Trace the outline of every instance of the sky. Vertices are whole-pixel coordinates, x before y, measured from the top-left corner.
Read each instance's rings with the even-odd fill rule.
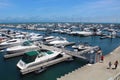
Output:
[[[57,22],[70,22],[90,22],[120,22],[120,0],[0,0],[0,22],[42,22],[40,21],[47,22]]]

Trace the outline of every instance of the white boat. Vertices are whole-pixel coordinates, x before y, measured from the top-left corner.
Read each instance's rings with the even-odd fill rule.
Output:
[[[31,41],[37,41],[42,40],[43,36],[39,34],[33,34],[30,38]]]
[[[25,53],[22,59],[17,63],[17,67],[21,69],[25,69],[29,67],[30,67],[43,63],[47,61],[49,61],[53,59],[61,53],[61,50],[60,52],[56,51],[42,50],[35,50],[37,51],[32,51]]]
[[[44,37],[43,40],[43,41],[47,43],[48,42],[56,40],[60,39],[58,38],[60,37],[50,36],[46,36],[48,37]]]
[[[11,54],[19,52],[17,53],[22,52],[24,52],[22,53],[27,52],[33,50],[38,50],[39,48],[39,47],[33,44],[29,41],[25,41],[25,43],[24,41],[22,45],[21,45],[10,47],[6,49],[7,54]]]
[[[60,46],[61,44],[61,46],[69,43],[65,38],[61,38],[57,40],[54,40],[48,43],[48,45]]]
[[[89,36],[93,35],[93,32],[88,31],[90,32],[86,31],[73,31],[69,34],[75,35],[84,36]]]
[[[10,39],[12,40],[8,40],[4,42],[0,43],[0,49],[4,49],[10,47],[18,45],[23,43],[25,40],[21,39]]]
[[[72,47],[72,48],[77,49],[80,51],[83,50],[91,48],[91,46],[83,44],[79,44],[81,45],[73,46]]]

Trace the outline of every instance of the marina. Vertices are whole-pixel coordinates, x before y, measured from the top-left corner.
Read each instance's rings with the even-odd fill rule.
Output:
[[[0,0],[0,80],[120,80],[120,0]]]
[[[91,63],[91,65],[95,65],[99,64],[100,57],[95,57],[97,56],[101,56],[101,55],[97,55],[98,50],[102,50],[102,55],[103,55],[109,56],[107,54],[113,50],[117,47],[119,46],[119,37],[116,37],[116,34],[115,34],[111,36],[115,36],[114,37],[106,39],[100,39],[101,35],[93,35],[85,36],[77,35],[73,35],[66,33],[50,32],[50,34],[48,35],[48,32],[41,29],[41,31],[36,30],[36,28],[34,29],[30,28],[30,30],[26,29],[25,30],[21,28],[9,27],[5,27],[6,30],[11,30],[9,34],[9,36],[11,35],[12,37],[8,37],[10,38],[14,38],[11,31],[14,30],[12,31],[18,34],[16,35],[20,34],[18,32],[25,35],[24,39],[26,40],[26,39],[30,40],[36,45],[38,46],[38,49],[34,49],[33,48],[28,51],[27,50],[23,52],[21,50],[16,51],[15,52],[17,53],[7,54],[3,51],[2,53],[1,51],[1,57],[0,57],[2,60],[2,57],[6,59],[2,62],[8,63],[10,64],[11,62],[10,63],[11,59],[14,63],[13,59],[14,60],[16,60],[14,66],[16,67],[17,62],[21,59],[24,54],[33,50],[38,50],[47,49],[47,50],[60,52],[63,53],[59,55],[61,55],[61,57],[55,58],[51,60],[38,64],[34,66],[32,66],[28,68],[19,70],[20,69],[15,68],[16,72],[26,76],[24,76],[23,78],[27,78],[25,77],[27,76],[34,77],[34,79],[36,75],[32,75],[34,74],[33,72],[39,73],[38,74],[40,77],[42,74],[46,74],[47,77],[47,73],[52,67],[51,73],[53,69],[55,66],[56,68],[55,71],[57,68],[57,67],[63,69],[62,67],[63,65],[67,67],[67,64],[72,64],[70,65],[75,67],[71,68],[68,68],[69,70],[65,72],[63,70],[63,73],[62,72],[62,70],[59,72],[58,70],[58,74],[60,74],[61,72],[63,74],[62,75],[56,75],[56,77],[53,77],[52,80],[57,80],[55,79],[61,80],[61,79],[65,80],[70,79],[66,77],[67,73],[70,73],[70,75],[74,76],[75,71],[79,70],[79,68],[81,72],[85,66],[85,70],[92,66],[90,66],[86,64]],[[57,44],[55,45],[50,45],[45,43],[47,42],[42,41],[42,38],[47,34],[48,37],[49,36],[51,35],[52,36],[58,37],[58,36],[62,37],[68,41],[67,43],[66,40],[64,44],[60,43],[62,42],[57,43],[59,40],[59,38],[55,38],[47,41],[50,42],[55,43]],[[37,37],[36,36],[34,40],[33,36],[32,39],[30,38],[28,38],[35,35],[39,35],[40,32],[40,36],[39,38]],[[77,44],[81,44],[83,42],[91,45],[88,46],[83,44],[82,46]],[[13,48],[11,47],[6,49],[6,51],[10,49],[13,50],[11,49],[15,49],[13,45]],[[109,45],[109,49],[105,47],[108,47],[108,44],[111,44],[111,48]],[[18,74],[17,76],[17,78],[21,79],[21,78]],[[74,46],[74,48],[73,49],[72,45],[76,45],[75,44],[79,46]],[[117,36],[119,36],[119,32],[117,32]],[[7,33],[1,32],[3,33],[7,35],[8,35]],[[64,78],[60,76],[64,76],[65,74],[65,78]],[[16,46],[15,45],[16,49],[17,50],[17,44]],[[46,77],[42,78],[41,76],[41,79],[43,79]],[[7,58],[8,58],[10,59],[7,60]],[[29,75],[25,75],[25,74],[27,74]],[[28,35],[31,34],[30,36]],[[83,47],[86,46],[85,48]],[[50,79],[45,79],[48,80]],[[27,49],[26,47],[25,49]],[[77,49],[78,47],[78,51]],[[1,63],[3,64],[5,63]],[[72,71],[72,75],[71,73]],[[27,73],[31,73],[29,74]],[[24,32],[25,31],[27,32]],[[33,32],[35,33],[32,33]],[[14,35],[15,37],[15,34]],[[38,41],[39,40],[41,41]],[[88,42],[85,42],[86,41]],[[77,63],[78,62],[80,63]],[[75,66],[76,65],[78,66]],[[68,75],[69,77],[69,74]]]

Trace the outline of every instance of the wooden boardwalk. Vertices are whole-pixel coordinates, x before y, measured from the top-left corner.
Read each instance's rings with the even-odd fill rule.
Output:
[[[99,62],[92,65],[86,65],[81,68],[76,69],[76,70],[69,73],[64,76],[62,76],[56,80],[120,80],[120,47],[119,47],[112,52],[106,56],[105,55],[105,59],[103,63],[101,63]],[[117,59],[119,63],[119,64],[117,69],[113,69],[114,67],[114,63]],[[110,60],[112,63],[112,68],[110,69],[108,69],[108,64]]]

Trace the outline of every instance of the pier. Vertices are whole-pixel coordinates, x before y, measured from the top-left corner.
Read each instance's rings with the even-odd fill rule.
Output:
[[[106,55],[104,60],[101,64],[101,62],[98,62],[94,64],[88,64],[71,72],[68,72],[70,73],[64,75],[64,76],[59,77],[61,78],[57,78],[57,80],[120,80],[120,47],[118,47],[118,48],[114,50],[114,51],[107,55]],[[117,69],[114,69],[114,63],[117,59],[119,63]],[[112,63],[112,65],[110,69],[108,68],[108,64],[110,60]]]

